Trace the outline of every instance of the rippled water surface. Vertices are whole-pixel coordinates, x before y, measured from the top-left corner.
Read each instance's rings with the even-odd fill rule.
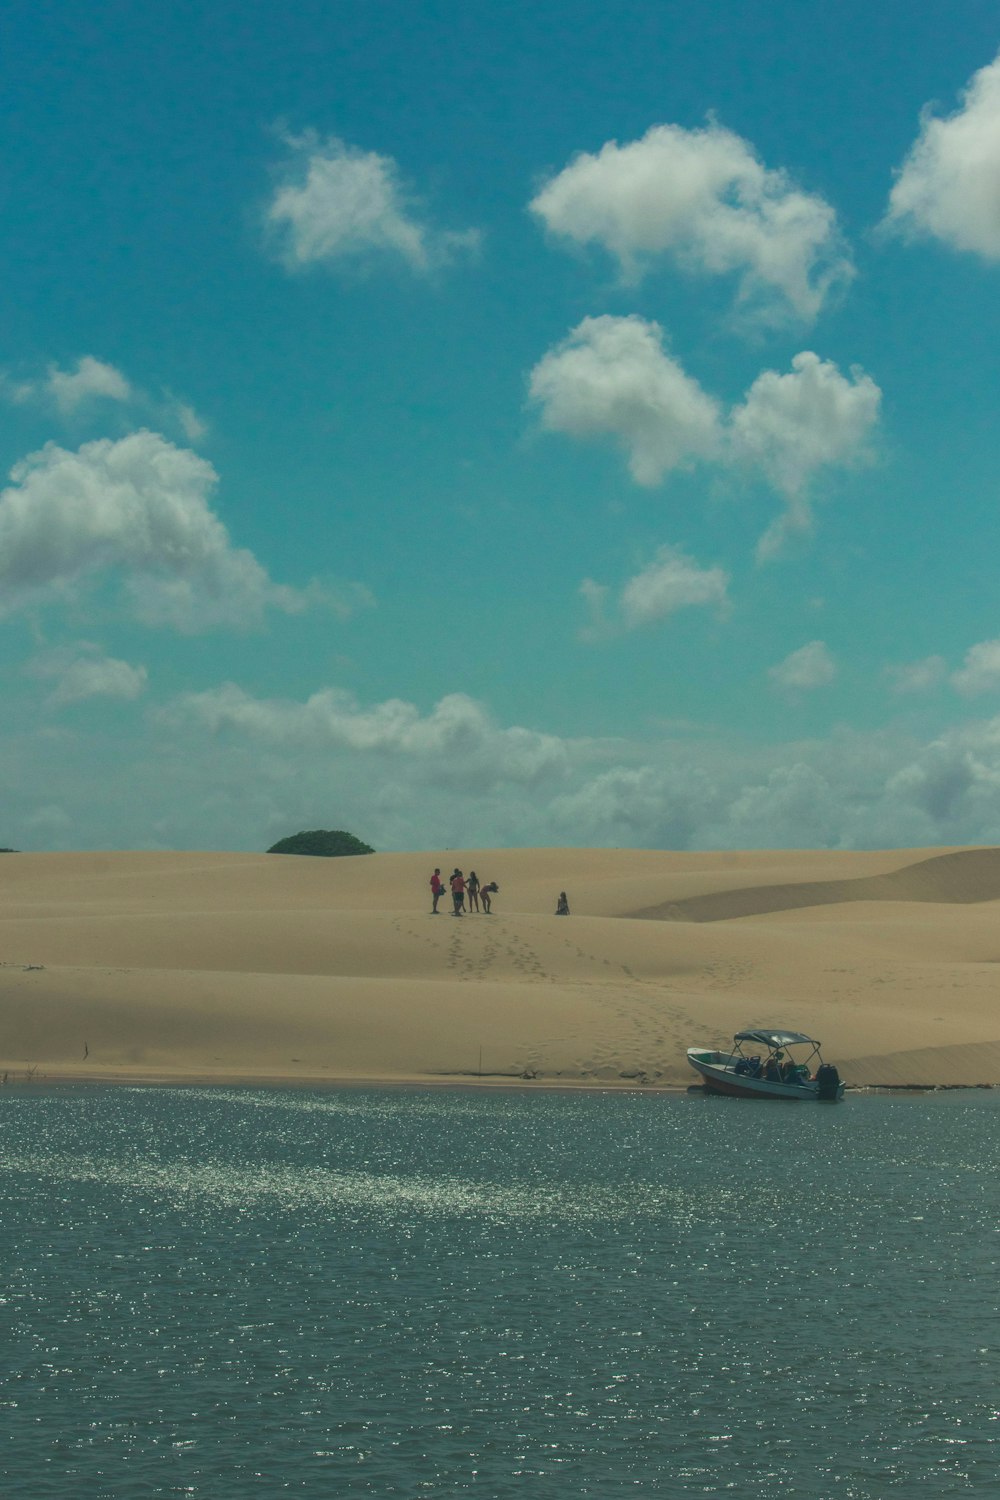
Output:
[[[87,1497],[402,1496],[692,1496],[909,1497],[1000,1494],[1000,1326],[998,1322],[1000,1098],[979,1092],[850,1099],[842,1105],[762,1105],[687,1095],[68,1088],[0,1090],[0,1471],[3,1495]]]

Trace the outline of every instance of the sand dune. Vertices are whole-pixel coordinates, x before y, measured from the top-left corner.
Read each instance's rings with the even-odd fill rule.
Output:
[[[907,864],[887,874],[868,875],[836,880],[803,880],[782,884],[749,886],[697,895],[641,909],[630,914],[636,918],[693,921],[716,921],[817,906],[851,902],[873,901],[975,904],[1000,899],[1000,849],[978,848],[948,852]]]
[[[368,856],[341,860],[211,853],[22,854],[0,856],[0,1070],[11,1082],[28,1076],[151,1079],[529,1081],[570,1086],[688,1086],[693,1080],[683,1053],[691,1043],[721,1043],[745,1025],[783,1024],[814,1033],[851,1084],[1000,1084],[1000,849],[861,852],[684,853],[618,850],[522,850]],[[435,863],[448,873],[455,861],[500,884],[493,916],[430,916],[427,880]],[[558,890],[569,891],[573,916],[553,916]]]

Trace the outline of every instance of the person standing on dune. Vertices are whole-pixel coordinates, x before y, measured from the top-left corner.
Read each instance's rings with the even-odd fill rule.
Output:
[[[495,881],[480,886],[479,894],[482,905],[482,909],[485,914],[491,914],[491,902],[492,894],[498,892],[499,888]]]
[[[474,910],[479,911],[479,905],[478,897],[479,887],[479,881],[475,871],[471,871],[469,876],[466,881],[466,891],[468,899],[468,908],[470,912]]]
[[[440,873],[440,869],[436,867],[430,879],[430,885],[432,893],[432,914],[440,914],[438,910],[438,902],[444,890],[444,885]]]
[[[464,904],[465,881],[461,870],[456,867],[450,882],[454,907],[453,916],[460,917],[464,914],[462,909]]]

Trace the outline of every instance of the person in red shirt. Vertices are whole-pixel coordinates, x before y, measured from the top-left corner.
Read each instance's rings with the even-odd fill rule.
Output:
[[[464,914],[462,909],[464,904],[465,882],[463,874],[460,869],[456,868],[450,882],[454,907],[453,915],[459,917]]]
[[[438,902],[444,890],[444,885],[441,877],[439,868],[435,868],[434,872],[430,878],[430,885],[432,893],[432,914],[440,914],[438,911]]]

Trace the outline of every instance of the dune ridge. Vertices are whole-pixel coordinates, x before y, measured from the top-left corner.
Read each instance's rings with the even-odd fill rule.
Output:
[[[850,1084],[1000,1085],[1000,849],[674,852],[617,850],[515,850],[376,855],[335,860],[246,854],[133,852],[5,855],[0,861],[0,1076],[145,1080],[422,1081],[601,1087],[687,1087],[695,1081],[684,1056],[688,1045],[719,1045],[744,1026],[785,1025],[817,1035]],[[493,915],[431,916],[427,880],[435,864],[447,874],[455,861],[500,884]],[[569,891],[572,916],[555,917],[555,895]]]
[[[977,848],[949,852],[910,863],[888,874],[858,876],[846,879],[738,887],[640,909],[628,914],[637,919],[710,922],[832,904],[871,901],[905,901],[957,904],[975,904],[1000,899],[1000,849]]]

